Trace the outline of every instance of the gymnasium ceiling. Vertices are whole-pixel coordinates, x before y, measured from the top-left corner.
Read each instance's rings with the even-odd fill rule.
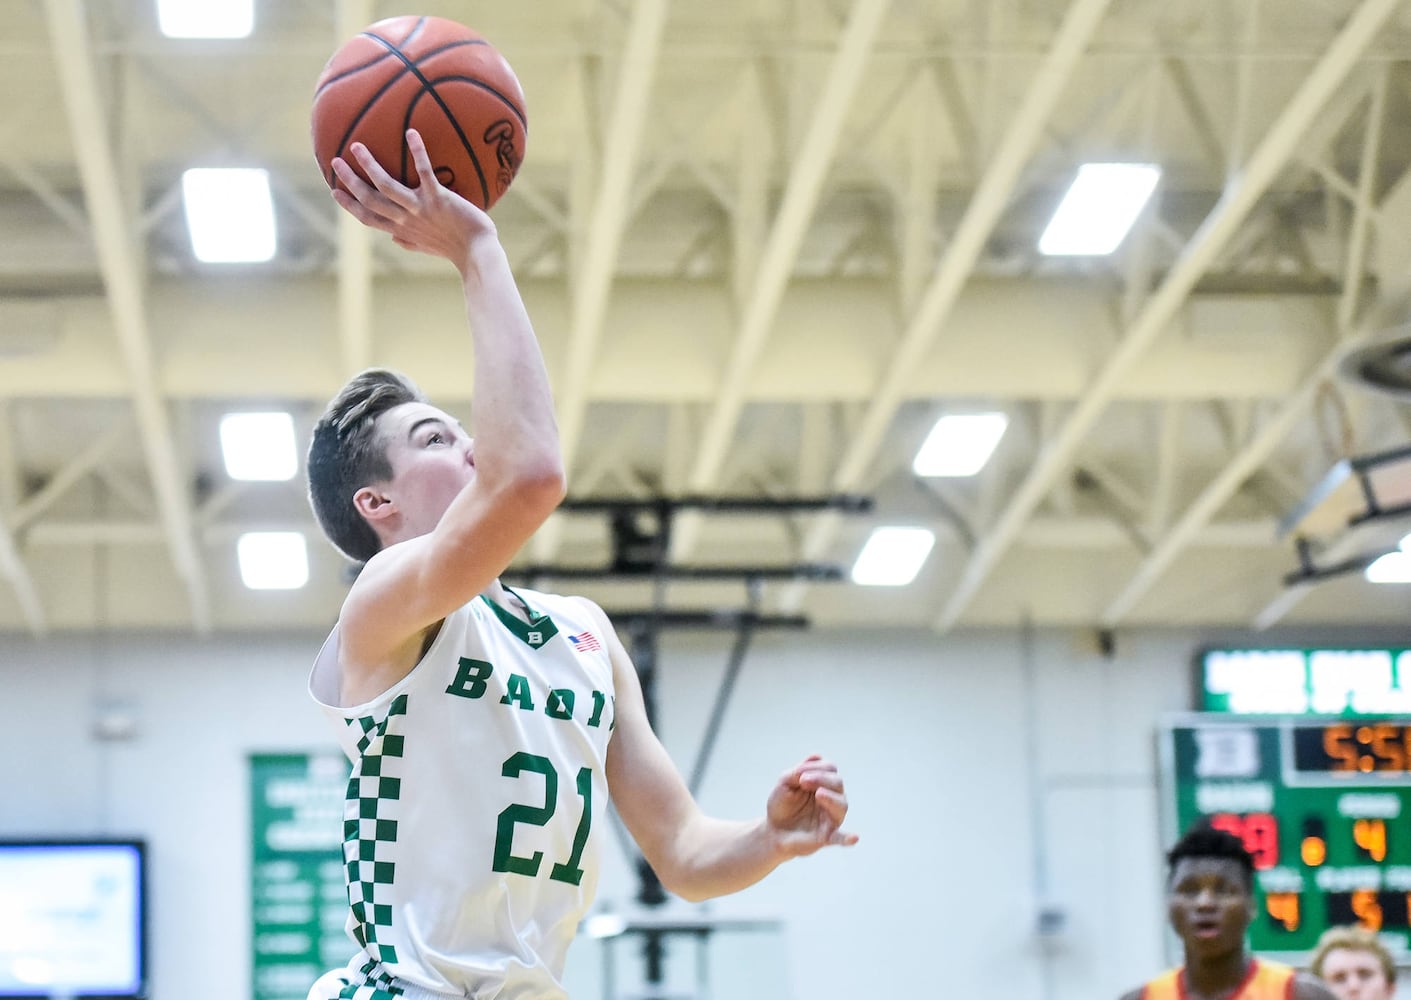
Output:
[[[927,525],[939,540],[916,582],[894,590],[815,580],[538,578],[544,586],[585,591],[611,609],[758,610],[827,625],[1012,626],[1021,621],[1113,629],[1146,625],[1406,624],[1408,587],[1368,585],[1356,572],[1288,592],[1282,579],[1299,564],[1279,524],[1339,462],[1408,446],[1411,404],[1342,378],[1339,360],[1406,323],[1411,259],[1411,3],[1388,0],[542,0],[483,5],[424,1],[414,9],[474,24],[510,59],[528,96],[530,149],[519,177],[494,214],[550,362],[574,499],[870,497],[870,514],[787,510],[729,515],[672,507],[671,566],[848,567],[873,524]],[[334,46],[370,21],[408,11],[387,3],[257,0],[255,34],[241,41],[169,40],[158,34],[153,0],[19,0],[8,5],[0,52],[0,631],[38,636],[73,630],[149,628],[209,634],[329,625],[346,585],[346,568],[318,538],[298,484],[236,484],[220,467],[216,422],[226,410],[290,407],[301,437],[346,374],[375,363],[407,369],[437,401],[464,417],[472,367],[453,272],[340,219],[311,159],[307,116],[313,81]],[[259,164],[273,172],[280,250],[270,265],[200,265],[190,254],[178,191],[185,167]],[[1165,170],[1155,200],[1116,254],[1103,258],[1041,258],[1035,241],[1080,162],[1143,159]],[[994,460],[973,480],[917,480],[909,462],[938,415],[1001,408],[1012,420]],[[237,579],[234,539],[250,528],[306,530],[313,552],[310,587],[293,593],[247,592]],[[609,517],[578,509],[555,515],[519,563],[592,569],[613,562]],[[1313,548],[1332,561],[1385,542],[1333,531]]]

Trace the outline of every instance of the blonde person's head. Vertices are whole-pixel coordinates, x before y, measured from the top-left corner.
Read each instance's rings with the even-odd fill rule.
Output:
[[[1310,958],[1310,971],[1322,979],[1326,979],[1325,970],[1329,956],[1335,951],[1342,950],[1364,953],[1374,958],[1384,974],[1389,994],[1396,981],[1396,966],[1392,955],[1373,933],[1357,926],[1333,927],[1322,934]]]

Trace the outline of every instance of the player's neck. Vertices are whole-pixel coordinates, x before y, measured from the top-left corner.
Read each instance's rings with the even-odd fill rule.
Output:
[[[1253,960],[1248,953],[1241,949],[1225,955],[1194,959],[1188,956],[1184,969],[1185,993],[1187,1000],[1228,1000],[1249,976]]]
[[[514,594],[497,578],[488,585],[481,593],[487,599],[525,621],[529,620],[530,610],[518,596]]]

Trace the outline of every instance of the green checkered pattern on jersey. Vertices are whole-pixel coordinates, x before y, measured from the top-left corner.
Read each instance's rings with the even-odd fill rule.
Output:
[[[394,1000],[395,997],[403,995],[404,990],[392,985],[391,977],[384,971],[373,974],[377,967],[377,962],[369,961],[359,969],[359,973],[364,976],[364,983],[359,985],[350,984],[338,993],[338,1000]]]
[[[393,700],[385,718],[363,717],[348,721],[350,726],[358,726],[363,733],[358,743],[359,755],[346,790],[343,848],[348,899],[355,922],[353,935],[372,960],[388,965],[398,961],[394,945],[378,941],[378,932],[392,927],[392,907],[386,902],[385,889],[394,882],[395,866],[388,856],[397,838],[398,821],[394,818],[401,787],[401,764],[404,748],[404,736],[386,731],[394,718],[406,715],[407,697],[404,693]],[[387,992],[348,994],[343,995],[361,1000],[380,1000]]]

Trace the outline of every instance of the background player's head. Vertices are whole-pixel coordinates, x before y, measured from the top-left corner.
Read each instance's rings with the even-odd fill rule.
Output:
[[[319,525],[330,542],[351,559],[364,563],[381,549],[384,543],[360,511],[354,497],[367,484],[391,479],[393,471],[388,455],[388,436],[378,418],[394,408],[409,403],[425,403],[425,397],[412,381],[400,373],[384,369],[368,369],[351,378],[331,401],[314,428],[307,458],[310,502]]]
[[[1167,897],[1170,922],[1185,946],[1187,960],[1216,957],[1243,950],[1245,934],[1252,919],[1253,860],[1237,836],[1202,824],[1191,829],[1167,852],[1168,872]]]
[[[1334,927],[1321,936],[1310,960],[1310,971],[1324,980],[1339,1000],[1392,1000],[1395,989],[1396,965],[1391,955],[1374,934],[1359,927]]]

